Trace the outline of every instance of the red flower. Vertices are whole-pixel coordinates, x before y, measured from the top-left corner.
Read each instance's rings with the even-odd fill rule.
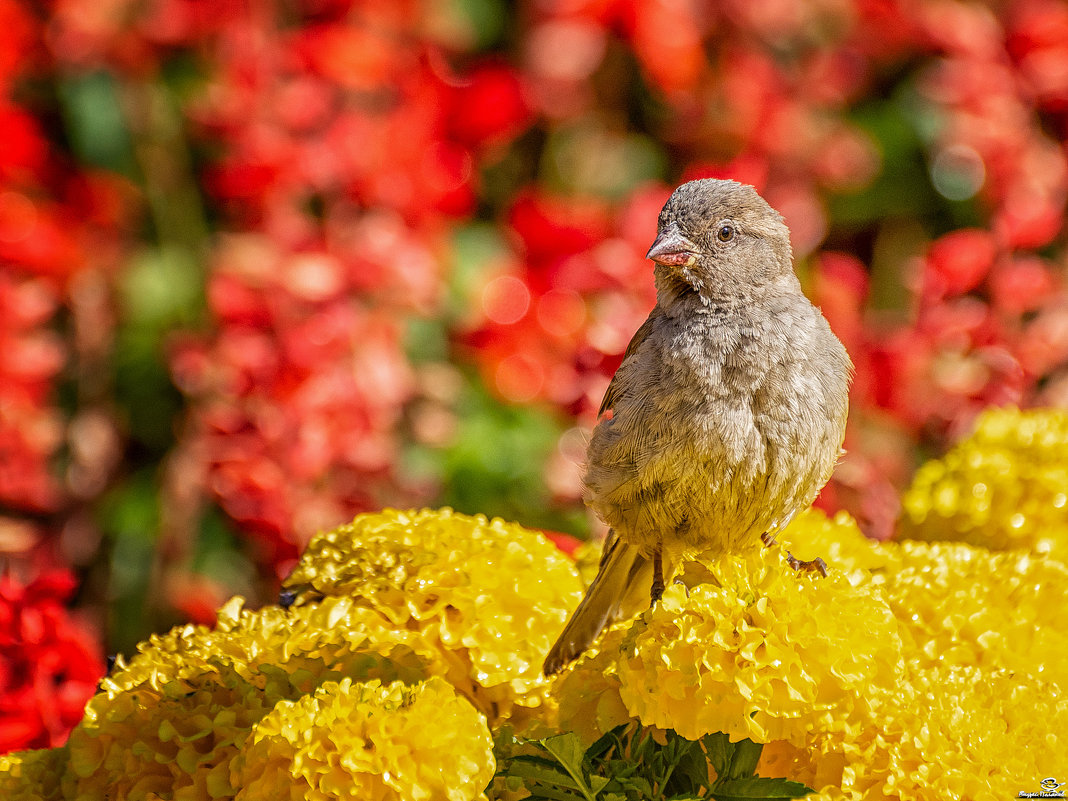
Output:
[[[480,146],[484,144],[500,144],[516,136],[531,122],[532,113],[519,79],[514,70],[502,64],[486,64],[478,67],[468,76],[466,82],[457,89],[450,113],[450,128],[457,139],[470,146]]]
[[[575,552],[582,544],[582,540],[568,534],[554,531],[544,530],[543,533],[558,549],[569,556],[574,556]]]
[[[1020,74],[1027,82],[1031,91],[1043,107],[1061,112],[1068,111],[1068,6],[1055,0],[1029,0],[1013,4],[1008,10],[1011,22],[1006,47],[1019,66]]]
[[[23,179],[36,174],[42,169],[47,158],[47,145],[35,120],[28,114],[19,108],[5,104],[0,104],[0,130],[4,130],[4,147],[0,149],[0,178],[17,177]]]
[[[993,235],[987,231],[976,229],[961,229],[947,234],[931,245],[926,262],[930,272],[928,276],[930,281],[929,288],[933,297],[962,294],[976,288],[984,279],[993,266],[997,251]]]
[[[81,719],[85,703],[93,693],[104,671],[102,655],[94,635],[71,616],[64,604],[75,590],[75,580],[69,572],[58,570],[45,573],[26,585],[9,575],[0,576],[0,752],[62,745],[73,726]]]

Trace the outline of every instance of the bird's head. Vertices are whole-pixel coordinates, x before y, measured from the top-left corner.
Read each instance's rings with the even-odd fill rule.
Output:
[[[735,299],[744,300],[759,293],[760,288],[786,276],[793,277],[789,232],[781,216],[750,186],[727,180],[703,179],[685,183],[674,191],[659,215],[656,239],[646,256],[656,262],[657,286],[662,302],[696,293],[704,302]]]

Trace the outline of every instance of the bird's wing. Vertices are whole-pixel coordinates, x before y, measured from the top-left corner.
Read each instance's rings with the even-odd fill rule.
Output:
[[[647,318],[634,335],[626,348],[621,365],[639,348],[642,343],[651,333],[655,324],[655,320],[661,315],[660,309],[657,305],[651,312]],[[598,417],[604,415],[606,411],[613,408],[616,400],[616,396],[620,385],[617,380],[619,376],[618,369],[607,388],[598,412]]]

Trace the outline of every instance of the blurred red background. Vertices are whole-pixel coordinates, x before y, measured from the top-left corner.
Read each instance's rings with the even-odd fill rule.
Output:
[[[845,456],[820,505],[850,510],[873,538],[893,537],[899,495],[919,461],[944,450],[987,404],[1068,405],[1068,310],[1064,213],[1068,176],[1068,4],[1051,0],[1015,2],[590,0],[389,2],[342,0],[62,0],[37,4],[0,0],[0,678],[0,750],[60,744],[104,668],[103,657],[181,620],[207,622],[230,593],[268,602],[310,535],[380,506],[448,505],[583,537],[592,531],[578,486],[586,433],[625,345],[654,302],[648,249],[660,204],[681,180],[726,176],[754,184],[789,221],[801,280],[858,365]]]

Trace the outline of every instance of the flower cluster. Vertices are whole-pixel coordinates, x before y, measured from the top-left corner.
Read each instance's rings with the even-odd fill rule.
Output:
[[[783,545],[735,556],[699,556],[686,563],[659,605],[608,630],[594,649],[552,682],[539,675],[540,659],[579,597],[578,570],[546,537],[512,524],[443,510],[371,513],[313,539],[283,590],[283,604],[252,611],[237,597],[221,609],[215,627],[187,625],[148,640],[104,678],[65,747],[7,756],[0,765],[0,785],[11,799],[175,797],[257,799],[284,793],[325,800],[359,792],[368,797],[473,799],[507,790],[494,783],[492,734],[506,724],[520,732],[576,731],[588,742],[623,723],[670,730],[693,741],[716,731],[764,744],[759,774],[802,782],[829,799],[910,799],[932,790],[966,798],[1016,793],[1023,782],[1050,773],[1066,747],[1068,648],[1057,635],[1059,614],[1068,600],[1068,564],[1060,560],[1060,539],[1045,548],[994,551],[962,542],[872,543],[847,514],[802,513],[782,535]],[[999,446],[1010,440],[1019,459],[1041,462],[1056,415],[1007,411],[987,416],[975,440]],[[822,554],[831,564],[830,576],[797,575],[785,565],[784,548],[805,557]],[[1010,509],[997,504],[983,527],[994,532]]]
[[[425,510],[362,515],[350,525],[315,538],[287,586],[287,604],[249,611],[238,597],[222,607],[215,627],[185,625],[142,643],[127,664],[120,657],[63,748],[7,757],[9,798],[65,797],[86,799],[164,797],[255,799],[273,797],[285,786],[301,797],[344,798],[358,788],[368,797],[476,799],[494,774],[490,730],[506,720],[521,732],[550,726],[555,716],[539,661],[579,595],[580,583],[573,565],[542,535],[502,521]],[[48,758],[61,781],[43,780],[37,766]]]
[[[404,403],[414,390],[413,375],[403,353],[400,327],[387,311],[373,311],[353,299],[355,274],[329,253],[289,254],[262,236],[233,237],[218,248],[215,267],[208,287],[209,304],[220,326],[211,342],[186,340],[174,351],[173,368],[177,384],[197,402],[195,432],[185,445],[193,473],[258,546],[257,558],[273,572],[289,569],[312,534],[367,508],[379,506],[397,486],[388,476],[396,448],[391,432],[400,420]]]
[[[113,273],[125,254],[124,240],[129,216],[124,200],[124,185],[116,177],[72,164],[68,155],[52,145],[32,99],[19,89],[33,73],[42,31],[20,3],[4,0],[0,5],[3,30],[0,35],[0,120],[7,135],[0,166],[0,355],[0,504],[4,510],[41,513],[55,510],[69,490],[52,470],[50,462],[66,439],[65,422],[53,396],[61,369],[69,359],[92,359],[93,346],[78,326],[88,324],[95,327],[89,338],[106,341],[112,322],[94,313],[93,285]],[[76,335],[64,341],[53,328],[61,307],[72,318]]]
[[[516,70],[496,56],[479,56],[462,65],[453,57],[476,49],[477,25],[463,16],[408,3],[382,5],[353,0],[321,6],[269,3],[258,10],[237,5],[209,10],[178,0],[149,7],[121,0],[101,14],[81,0],[59,5],[47,25],[51,54],[65,71],[94,71],[105,65],[125,95],[131,132],[157,161],[145,164],[146,195],[170,195],[172,209],[154,209],[162,243],[208,263],[203,279],[209,326],[165,342],[171,373],[191,412],[178,449],[179,481],[222,508],[250,544],[254,560],[271,583],[286,574],[311,536],[362,511],[426,498],[437,487],[396,471],[406,436],[405,408],[419,396],[420,376],[404,347],[409,321],[444,315],[452,233],[476,208],[482,172],[534,119]],[[170,85],[168,75],[187,71],[196,92]],[[415,425],[414,438],[435,440],[425,426]],[[175,120],[161,120],[160,107],[169,105]]]
[[[962,544],[875,544],[866,540],[845,514],[831,521],[815,510],[800,517],[782,536],[794,552],[813,553],[835,540],[831,576],[822,580],[792,575],[775,549],[742,557],[700,558],[686,567],[682,585],[669,588],[662,603],[628,625],[616,627],[600,642],[598,652],[580,661],[560,682],[561,724],[591,738],[631,718],[695,739],[716,730],[768,744],[760,774],[786,777],[853,798],[911,798],[931,787],[965,798],[1018,791],[1020,782],[1055,767],[1065,745],[1058,733],[1068,719],[1061,688],[1068,686],[1064,645],[1056,641],[1054,617],[1066,601],[1068,566],[1048,556],[1019,552],[994,553]]]
[[[375,798],[478,799],[493,774],[492,740],[484,718],[445,681],[436,677],[411,687],[399,681],[385,686],[376,681],[356,685],[349,679],[322,684],[314,694],[278,704],[254,726],[245,749],[232,766],[231,784],[239,789],[234,801],[278,799],[279,787],[306,786],[301,796],[314,801],[348,797]]]
[[[519,267],[491,273],[478,298],[480,325],[464,339],[482,368],[486,383],[512,402],[544,400],[587,417],[598,407],[609,377],[620,360],[630,338],[652,306],[655,296],[645,253],[655,234],[655,218],[670,191],[666,186],[648,185],[635,192],[621,208],[594,200],[577,200],[531,191],[516,199],[509,211],[509,223],[516,236],[522,258]]]
[[[37,510],[46,510],[54,506],[60,493],[58,483],[48,468],[48,462],[62,439],[62,427],[57,413],[46,401],[51,384],[64,359],[62,347],[55,336],[43,328],[55,312],[57,301],[55,291],[40,279],[18,278],[6,273],[0,275],[0,391],[4,394],[0,407],[0,450],[5,456],[0,470],[0,502]]]
[[[924,540],[956,540],[997,550],[1024,548],[1061,552],[1068,544],[1068,463],[1064,460],[1068,449],[1068,412],[1057,410],[1020,411],[1011,407],[983,412],[973,434],[961,441],[943,457],[926,463],[917,473],[903,500],[902,536]]]
[[[0,575],[0,738],[0,752],[21,748],[60,745],[70,729],[82,717],[84,705],[92,694],[103,669],[103,658],[95,638],[82,622],[71,616],[64,606],[76,587],[75,578],[66,571],[56,570],[42,574],[25,585],[12,575]]]
[[[487,61],[462,74],[450,69],[435,39],[417,32],[417,10],[342,3],[321,14],[308,8],[294,26],[288,9],[272,6],[265,20],[227,14],[208,38],[214,70],[204,94],[187,109],[196,137],[221,151],[203,179],[212,199],[223,212],[226,237],[214,249],[207,293],[215,331],[175,352],[172,365],[176,381],[194,404],[194,425],[186,447],[200,462],[207,493],[260,545],[259,561],[282,576],[312,535],[362,511],[418,497],[426,491],[396,472],[404,407],[417,396],[417,376],[402,345],[408,318],[442,313],[448,233],[454,219],[473,210],[478,177],[474,162],[489,147],[500,147],[525,128],[529,115],[514,73]]]
[[[392,630],[387,621],[365,609],[354,608],[353,599],[337,598],[289,612],[273,605],[254,612],[243,609],[240,597],[221,608],[216,628],[184,626],[142,644],[128,665],[121,663],[101,684],[101,692],[88,703],[84,720],[72,733],[67,748],[70,768],[65,777],[64,792],[92,798],[104,788],[131,795],[154,788],[195,793],[208,792],[205,787],[229,786],[231,765],[253,727],[281,701],[298,700],[325,683],[345,680],[417,683],[445,670],[434,663],[434,655],[409,634]]]
[[[788,220],[803,286],[821,307],[857,364],[845,458],[820,502],[828,510],[848,509],[869,536],[892,539],[904,489],[921,454],[942,453],[989,404],[1068,406],[1068,294],[1064,216],[1068,194],[1068,16],[1062,0],[762,3],[613,0],[536,3],[333,0],[322,2],[203,3],[196,0],[63,0],[38,7],[0,0],[0,457],[0,554],[27,583],[57,561],[94,578],[79,600],[112,643],[131,643],[184,617],[204,620],[236,589],[259,602],[271,596],[313,536],[369,509],[430,503],[485,510],[497,493],[470,465],[484,456],[499,476],[543,473],[551,510],[515,481],[514,516],[582,531],[579,473],[585,434],[611,375],[654,298],[647,251],[658,209],[674,184],[697,176],[731,177],[754,184]],[[1064,542],[1054,447],[1031,463],[1011,458],[1018,444],[985,442],[926,468],[905,501],[905,534],[1008,549]],[[484,669],[480,650],[459,642],[445,612],[404,624],[445,650],[448,680]],[[492,721],[507,690],[462,690]],[[20,727],[10,746],[40,745],[36,728]],[[515,438],[507,447],[464,435],[471,430]],[[515,658],[535,670],[534,633]],[[13,679],[12,709],[36,704]]]
[[[79,542],[67,549],[54,547],[70,509],[99,495],[116,459],[107,415],[100,412],[100,392],[91,390],[80,396],[85,402],[72,412],[58,394],[73,376],[89,374],[100,380],[102,355],[113,332],[108,285],[128,253],[126,240],[132,216],[125,179],[75,161],[49,128],[48,117],[57,115],[36,84],[53,63],[43,43],[47,27],[33,10],[14,0],[0,0],[0,124],[5,132],[0,155],[0,751],[62,744],[105,667],[97,619],[68,609],[77,584],[71,565],[89,550]],[[42,760],[25,761],[18,770],[49,773]]]
[[[376,612],[401,631],[417,632],[452,670],[446,676],[481,708],[493,723],[529,708],[536,710],[546,702],[547,684],[541,674],[541,661],[580,596],[581,586],[575,566],[544,537],[507,522],[441,511],[401,512],[389,510],[379,514],[358,516],[353,523],[315,537],[283,588],[299,604],[322,595],[348,597]]]

